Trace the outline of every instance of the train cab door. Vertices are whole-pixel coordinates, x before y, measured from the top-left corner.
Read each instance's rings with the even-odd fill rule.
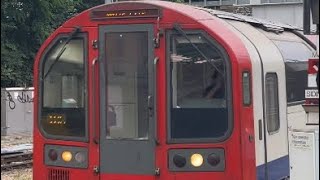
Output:
[[[261,54],[264,56],[262,56],[263,76],[264,98],[264,136],[265,160],[266,166],[265,164],[266,179],[269,180],[282,179],[286,178],[289,174],[288,140],[287,121],[287,108],[285,77],[285,70],[284,63],[282,57],[280,53],[273,44],[268,44]]]
[[[99,27],[99,54],[100,76],[100,171],[101,179],[135,179],[133,178],[148,180],[154,179],[155,165],[155,142],[154,138],[155,130],[154,108],[153,65],[154,56],[153,33],[154,27],[150,24],[133,24],[131,25],[105,25]]]

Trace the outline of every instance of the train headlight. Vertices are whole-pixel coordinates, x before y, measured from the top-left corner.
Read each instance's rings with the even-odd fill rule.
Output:
[[[173,160],[173,161],[175,165],[176,166],[180,168],[184,167],[186,164],[186,158],[180,155],[174,155]]]
[[[209,155],[207,159],[208,163],[213,166],[215,166],[219,164],[220,162],[220,158],[217,154],[213,153]]]
[[[85,161],[85,155],[81,152],[79,152],[75,154],[75,160],[79,163],[81,163]]]
[[[203,156],[200,154],[193,154],[190,159],[191,160],[191,164],[195,167],[200,167],[203,163]]]
[[[70,162],[72,159],[72,153],[69,151],[63,151],[61,155],[62,159],[66,162]]]
[[[48,157],[51,159],[49,160],[56,161],[58,157],[58,154],[56,150],[52,149],[50,149],[48,153]]]

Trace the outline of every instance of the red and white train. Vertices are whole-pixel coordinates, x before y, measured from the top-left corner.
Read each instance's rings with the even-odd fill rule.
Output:
[[[287,179],[289,175],[288,138],[288,120],[297,121],[304,118],[304,112],[302,106],[307,79],[308,60],[316,52],[315,46],[296,29],[291,26],[269,22],[245,16],[169,2],[159,1],[136,1],[101,5],[90,9],[68,20],[45,41],[35,59],[34,72],[35,97],[34,102],[34,164],[33,179],[38,180],[77,180],[81,179],[96,180],[205,180],[209,179],[230,180],[274,180]]]

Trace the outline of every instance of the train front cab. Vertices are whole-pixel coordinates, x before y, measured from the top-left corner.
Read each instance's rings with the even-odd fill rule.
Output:
[[[269,105],[274,107],[275,100],[268,97],[261,89],[271,91],[274,86],[273,79],[285,83],[282,57],[275,46],[268,42],[269,48],[255,47],[253,40],[246,36],[230,22],[216,17],[213,11],[167,2],[154,1],[150,2],[126,2],[100,6],[90,9],[67,21],[48,38],[41,48],[36,58],[34,71],[35,100],[34,147],[34,180],[78,179],[143,180],[191,180],[202,179],[249,180],[273,177],[270,173],[281,171],[266,163],[283,158],[287,163],[286,121],[286,105],[278,99],[279,107],[280,130],[274,123],[270,128],[278,128],[274,133],[267,132],[265,125],[267,116],[262,107]],[[278,83],[277,92],[270,92],[286,98],[284,83]],[[252,27],[248,29],[267,42],[270,40]],[[273,143],[279,143],[278,151],[271,148]],[[260,60],[265,59],[275,62],[277,66]],[[262,71],[268,83],[264,84],[261,75]],[[218,80],[220,89],[214,89]],[[281,59],[281,63],[275,59]]]

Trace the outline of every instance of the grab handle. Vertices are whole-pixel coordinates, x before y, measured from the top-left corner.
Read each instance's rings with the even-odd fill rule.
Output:
[[[155,142],[157,145],[160,144],[158,137],[158,132],[157,127],[158,129],[157,122],[158,124],[157,117],[157,112],[156,114],[157,108],[156,109],[157,101],[157,66],[159,59],[159,57],[155,57],[154,62],[154,67],[153,65],[154,71],[154,77],[153,75],[154,79],[153,78],[154,86],[154,96],[153,101],[155,108],[153,108],[154,114],[154,118],[155,124],[154,129],[155,135],[154,139],[155,137]]]
[[[260,118],[258,122],[259,130],[259,140],[262,140],[262,121]]]
[[[93,97],[92,95],[93,100],[92,107],[92,116],[93,128],[92,133],[93,131],[93,141],[95,144],[99,144],[99,139],[96,132],[97,132],[96,129],[96,119],[95,112],[96,114],[95,105],[95,100],[96,96],[94,94],[96,89],[95,86],[96,86],[95,81],[95,66],[98,61],[98,58],[95,58],[92,62],[92,79],[93,79],[92,83],[93,87],[92,86],[92,91]]]

